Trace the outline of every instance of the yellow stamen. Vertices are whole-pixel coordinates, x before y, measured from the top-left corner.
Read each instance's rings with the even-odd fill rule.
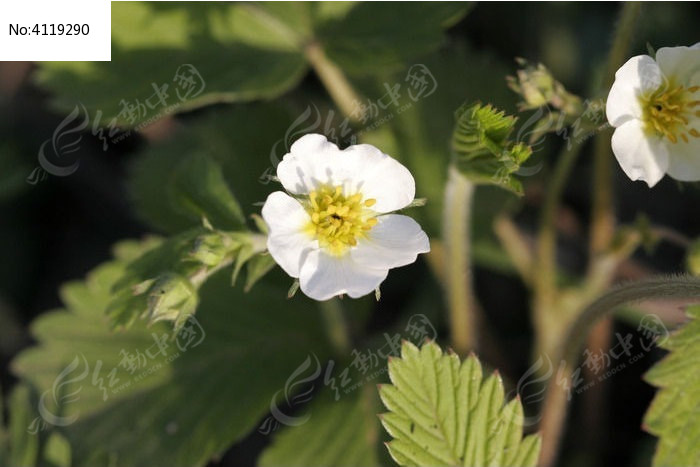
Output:
[[[646,124],[646,131],[660,136],[667,139],[673,144],[677,144],[680,138],[685,144],[689,142],[688,136],[699,137],[698,131],[690,127],[690,116],[700,117],[700,111],[691,111],[700,101],[693,99],[693,94],[700,91],[700,86],[685,87],[681,85],[675,86],[664,86],[639,98],[643,111],[643,119]]]
[[[309,194],[309,201],[306,208],[310,215],[311,220],[306,230],[318,240],[321,247],[333,255],[342,256],[352,247],[356,246],[359,240],[366,237],[368,232],[377,224],[376,213],[369,208],[375,204],[377,200],[371,199],[363,200],[362,193],[355,193],[348,196],[344,194],[342,186],[321,186]]]

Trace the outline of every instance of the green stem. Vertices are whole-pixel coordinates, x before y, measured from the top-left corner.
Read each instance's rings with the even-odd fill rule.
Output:
[[[356,107],[360,100],[359,96],[349,82],[340,68],[327,57],[321,45],[316,42],[312,42],[306,46],[305,51],[306,58],[316,73],[329,94],[343,114],[350,119],[357,122],[362,120],[362,115],[358,115]]]
[[[556,243],[557,239],[556,220],[565,185],[572,171],[576,161],[587,138],[583,136],[574,140],[571,146],[565,147],[559,155],[546,192],[541,214],[539,234],[537,240],[537,252],[533,277],[534,294],[533,301],[533,321],[535,332],[535,343],[534,356],[554,354],[560,344],[563,331],[571,321],[576,308],[572,305],[564,307],[557,287],[557,276]]]
[[[542,446],[539,465],[543,467],[550,467],[554,465],[559,445],[563,432],[567,409],[567,402],[570,395],[566,388],[572,388],[572,375],[579,360],[584,342],[594,324],[601,318],[609,314],[622,305],[652,299],[698,299],[700,295],[700,278],[687,276],[669,277],[653,278],[616,287],[595,301],[584,310],[570,328],[565,340],[565,345],[561,353],[559,372],[550,379],[543,405],[540,429],[542,436]]]
[[[578,330],[579,321],[574,322],[573,326],[567,326],[567,319],[573,319],[573,314],[580,318],[588,313],[579,314],[580,307],[608,287],[613,277],[618,255],[609,253],[614,233],[614,215],[612,203],[612,188],[611,184],[612,160],[609,131],[602,131],[596,136],[594,150],[593,198],[590,247],[591,259],[585,284],[581,296],[558,312],[565,318],[554,320],[555,314],[562,304],[556,302],[556,237],[554,225],[558,203],[564,183],[570,172],[581,145],[579,144],[562,157],[555,171],[552,188],[545,202],[542,220],[542,233],[539,239],[538,249],[540,278],[535,299],[535,318],[538,335],[538,345],[547,342],[545,350],[548,354],[561,346],[572,347],[571,339],[560,341],[563,329],[576,330],[578,350],[586,335]],[[560,377],[550,379],[550,385],[545,402],[542,425],[543,443],[540,465],[547,467],[553,465],[564,425],[566,402],[566,391],[558,390],[556,384]],[[640,9],[639,2],[628,2],[623,5],[611,50],[608,58],[602,89],[608,89],[613,82],[615,72],[626,58]],[[555,330],[555,337],[550,336]],[[579,139],[578,144],[585,140]]]
[[[445,204],[443,214],[443,235],[445,252],[444,256],[446,269],[445,273],[451,334],[453,349],[459,354],[463,356],[475,347],[475,304],[471,274],[470,263],[471,212],[475,185],[462,175],[458,171],[454,166],[450,166],[445,194]]]
[[[594,151],[592,225],[591,223],[591,240],[590,247],[592,255],[598,255],[609,247],[614,234],[614,219],[611,178],[613,157],[610,144],[611,130],[609,129],[600,132],[596,137]],[[608,90],[614,81],[616,71],[626,59],[640,11],[640,4],[636,2],[627,2],[623,5],[613,45],[609,54],[602,86],[603,91]]]
[[[537,258],[537,273],[535,277],[535,304],[536,322],[540,322],[543,326],[547,326],[551,321],[550,313],[556,300],[557,286],[556,282],[557,276],[556,245],[556,218],[565,185],[586,139],[582,137],[574,140],[571,146],[564,149],[559,156],[546,193],[540,220],[540,232],[538,237]],[[540,334],[550,334],[549,329],[539,329]]]
[[[320,303],[322,317],[323,317],[328,337],[336,352],[340,356],[347,356],[351,351],[351,343],[348,326],[343,313],[343,308],[338,298],[334,298]]]

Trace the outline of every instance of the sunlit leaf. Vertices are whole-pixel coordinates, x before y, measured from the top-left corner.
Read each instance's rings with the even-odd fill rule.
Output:
[[[401,358],[389,361],[389,374],[393,384],[380,386],[380,397],[390,412],[381,416],[383,426],[394,439],[388,445],[389,452],[399,465],[464,466],[487,465],[510,466],[535,466],[539,452],[540,438],[536,434],[522,438],[523,410],[519,399],[505,402],[503,385],[498,373],[483,379],[481,364],[474,355],[461,362],[455,353],[444,355],[439,346],[433,342],[426,343],[419,349],[408,341],[402,344]]]
[[[277,97],[296,86],[309,69],[305,55],[306,45],[318,42],[340,66],[351,72],[380,73],[398,66],[408,59],[435,49],[443,43],[443,30],[464,16],[470,5],[463,3],[439,3],[419,2],[403,6],[398,22],[396,6],[379,2],[353,3],[319,6],[306,2],[192,2],[172,3],[125,2],[112,4],[112,60],[108,62],[43,62],[36,76],[37,83],[53,91],[53,106],[64,111],[82,102],[100,126],[138,127],[168,115],[214,103],[240,102]]]
[[[31,326],[40,345],[23,351],[12,365],[15,373],[45,392],[48,410],[69,421],[63,429],[72,446],[73,466],[106,465],[107,459],[120,466],[163,465],[188,467],[202,465],[253,429],[269,409],[270,400],[298,364],[310,351],[325,359],[328,353],[315,305],[302,297],[286,301],[286,286],[273,285],[269,280],[257,285],[255,294],[244,294],[239,288],[232,288],[227,274],[216,275],[203,286],[200,307],[195,320],[187,323],[193,327],[194,335],[184,334],[172,335],[172,327],[159,322],[147,328],[143,321],[138,321],[127,331],[111,333],[102,311],[109,300],[114,283],[124,275],[125,263],[143,254],[133,243],[125,243],[117,249],[120,259],[102,265],[89,274],[86,281],[68,284],[62,288],[62,297],[67,309],[43,315]],[[72,398],[61,397],[65,393],[75,394]],[[58,377],[67,367],[72,371]],[[54,396],[60,404],[53,404]]]
[[[54,106],[60,109],[71,109],[79,102],[85,105],[95,120],[97,110],[102,112],[101,125],[108,125],[113,118],[119,126],[135,126],[169,114],[216,102],[233,102],[276,97],[297,84],[307,70],[303,57],[297,50],[290,50],[288,38],[280,35],[276,24],[261,20],[249,25],[247,29],[239,27],[254,15],[247,13],[250,7],[245,4],[202,2],[159,4],[144,2],[124,2],[112,4],[112,60],[108,62],[43,62],[38,72],[36,82],[54,91]],[[250,27],[255,38],[265,38],[262,42],[251,39]],[[256,6],[257,11],[274,7]]]
[[[700,465],[700,451],[696,442],[700,437],[700,425],[696,422],[700,409],[700,306],[692,306],[687,309],[690,320],[667,338],[662,337],[659,345],[670,352],[665,358],[646,373],[645,379],[659,389],[644,418],[644,428],[659,438],[656,452],[652,464],[659,467],[663,466]]]

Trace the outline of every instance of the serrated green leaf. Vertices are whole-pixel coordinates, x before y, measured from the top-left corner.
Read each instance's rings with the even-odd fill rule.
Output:
[[[315,304],[302,298],[292,302],[286,301],[285,288],[267,281],[257,285],[258,293],[248,294],[230,287],[227,274],[218,274],[203,285],[201,303],[197,316],[201,340],[182,349],[178,347],[178,339],[166,341],[165,355],[160,353],[155,337],[172,336],[171,327],[158,322],[148,328],[142,320],[120,333],[111,333],[101,311],[109,301],[113,285],[125,274],[126,261],[143,254],[132,243],[115,249],[125,257],[105,264],[89,274],[86,281],[73,283],[62,288],[62,298],[68,309],[43,315],[32,324],[32,331],[40,345],[23,351],[12,363],[13,372],[50,396],[55,383],[71,391],[81,389],[76,400],[58,398],[59,406],[47,408],[66,417],[78,417],[75,422],[62,428],[71,444],[73,466],[107,465],[107,460],[120,466],[164,465],[189,467],[203,465],[254,428],[269,408],[270,400],[301,360],[311,352],[326,359],[329,352]],[[76,372],[65,376],[73,381],[57,380],[57,376],[77,357]],[[129,371],[126,356],[136,357],[137,370]],[[82,378],[83,365],[89,370]]]
[[[29,432],[29,428],[33,418],[32,411],[33,400],[30,389],[27,385],[21,384],[16,386],[10,395],[8,407],[10,415],[9,420],[9,466],[35,466],[37,461],[39,452],[39,438],[37,434]]]
[[[400,357],[389,362],[389,375],[393,384],[380,386],[380,397],[390,413],[382,415],[382,423],[393,439],[387,446],[395,461],[401,465],[462,466],[535,466],[539,452],[540,436],[534,435],[522,438],[523,414],[520,401],[515,399],[504,406],[504,391],[502,381],[497,373],[483,380],[481,365],[476,357],[472,355],[462,362],[455,353],[444,355],[439,346],[431,341],[419,348],[409,342],[403,342]]]
[[[653,461],[654,466],[682,466],[700,465],[700,451],[696,443],[700,436],[700,426],[697,422],[700,411],[700,306],[693,306],[686,309],[690,320],[666,339],[662,338],[658,345],[671,352],[645,374],[645,379],[659,389],[644,418],[644,428],[659,438],[656,452]]]
[[[517,119],[502,112],[489,105],[485,106],[477,103],[459,109],[457,113],[457,121],[452,138],[452,149],[456,157],[457,169],[473,182],[479,184],[492,184],[508,190],[518,194],[522,194],[522,185],[513,175],[530,156],[532,152],[531,148],[524,144],[511,142],[508,138],[514,127]]]

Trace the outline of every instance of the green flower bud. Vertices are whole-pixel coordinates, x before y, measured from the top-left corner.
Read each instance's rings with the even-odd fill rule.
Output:
[[[196,238],[190,254],[193,259],[207,266],[213,267],[221,263],[230,252],[230,248],[222,235],[212,232],[213,233],[204,234]]]
[[[173,273],[167,273],[158,277],[149,290],[147,302],[148,306],[147,312],[147,318],[150,324],[161,320],[174,321],[176,329],[179,323],[184,323],[195,311],[198,301],[198,295],[196,290],[188,279],[180,275]]]

